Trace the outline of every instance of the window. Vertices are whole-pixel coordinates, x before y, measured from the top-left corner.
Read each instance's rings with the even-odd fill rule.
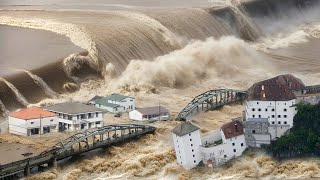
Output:
[[[192,139],[189,140],[192,141]]]
[[[31,124],[34,124],[34,122],[31,122]]]
[[[261,115],[259,115],[259,118],[261,118]]]
[[[284,112],[287,112],[287,109],[285,107]]]
[[[255,118],[255,115],[253,115],[253,118]]]
[[[191,134],[188,135],[191,136]]]
[[[278,121],[278,124],[281,124],[281,121]]]
[[[193,146],[193,144],[190,145]]]
[[[265,111],[267,112],[268,110],[266,107]]]
[[[195,155],[192,156],[195,157]]]
[[[243,143],[241,143],[241,147],[243,147]]]
[[[256,103],[259,104],[259,102]]]
[[[232,146],[235,146],[235,143],[232,143]]]
[[[97,113],[96,111],[96,117],[100,116],[99,115],[98,111]]]
[[[284,124],[287,124],[287,121],[284,121]]]
[[[196,160],[194,160],[194,163],[196,163]]]
[[[255,130],[252,130],[252,133],[255,134]]]
[[[53,122],[53,119],[49,120],[52,122]]]
[[[192,149],[192,152],[194,152],[194,149]]]
[[[275,124],[275,121],[272,121],[272,124]]]
[[[287,115],[284,115],[284,118],[287,118]]]
[[[98,121],[97,120],[96,124],[100,124],[102,122]]]
[[[275,110],[273,107],[272,111],[274,112]]]
[[[278,115],[278,118],[281,118],[281,115]]]
[[[252,111],[255,111],[255,108],[252,108]]]
[[[227,155],[224,155],[224,158],[227,158]]]
[[[272,118],[275,118],[275,115],[272,115]]]
[[[236,152],[236,149],[233,149],[233,152]]]
[[[261,111],[261,108],[259,108],[258,111]]]

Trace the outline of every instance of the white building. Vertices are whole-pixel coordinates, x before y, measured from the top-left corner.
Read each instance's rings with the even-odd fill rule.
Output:
[[[52,132],[57,132],[58,130],[58,115],[54,113],[44,110],[38,107],[32,107],[24,109],[23,109],[17,112],[11,113],[8,118],[9,120],[9,133],[25,136],[44,134]]]
[[[242,155],[243,151],[247,148],[242,123],[237,119],[223,125],[220,130],[212,133],[202,138],[202,145],[200,148],[201,156],[203,163],[209,167],[219,166],[234,158]]]
[[[170,116],[169,114],[169,110],[164,107],[160,106],[153,106],[155,107],[139,108],[137,109],[129,112],[129,119],[131,120],[144,121],[148,121],[165,120],[169,120]]]
[[[131,111],[135,109],[135,98],[129,96],[125,96],[118,94],[112,94],[112,95],[105,97],[99,99],[94,102],[96,103],[94,103],[96,107],[107,110],[109,112],[114,113],[118,113],[127,112]]]
[[[201,155],[200,150],[201,142],[199,128],[187,122],[183,122],[183,123],[173,129],[172,132],[175,149],[177,159],[178,163],[182,165],[185,169],[191,169],[195,167],[200,163],[201,159]]]
[[[59,127],[60,131],[68,130],[71,131],[101,127],[103,127],[103,110],[95,107],[96,106],[86,105],[81,103],[75,102],[65,102],[67,103],[62,103],[51,106],[44,107],[44,110],[45,109],[51,112],[58,114],[59,120]]]
[[[272,141],[277,137],[281,137],[285,133],[293,126],[293,118],[297,112],[296,107],[296,95],[300,95],[305,93],[305,87],[303,83],[298,79],[291,75],[283,75],[256,83],[248,90],[249,95],[248,100],[245,107],[245,117],[246,121],[250,119],[268,119],[269,123],[269,131]],[[252,129],[252,134],[254,134],[255,129]]]

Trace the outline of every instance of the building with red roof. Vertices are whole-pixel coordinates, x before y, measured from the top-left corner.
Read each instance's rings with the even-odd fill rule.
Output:
[[[31,107],[23,109],[22,109],[16,112],[9,114],[9,133],[25,136],[47,134],[45,133],[56,132],[58,131],[58,123],[59,123],[57,114],[50,112],[38,107]]]

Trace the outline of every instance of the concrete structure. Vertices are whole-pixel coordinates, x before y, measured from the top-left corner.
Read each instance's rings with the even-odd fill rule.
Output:
[[[262,119],[268,119],[269,124],[268,131],[271,136],[271,141],[278,137],[280,137],[286,132],[293,126],[293,118],[297,112],[296,107],[296,95],[300,95],[305,93],[305,87],[303,83],[298,79],[291,75],[283,75],[256,83],[248,89],[248,100],[245,107],[245,120],[247,121],[250,119],[251,122],[257,120],[258,124],[263,125],[263,123],[260,123]],[[252,132],[246,134],[254,133],[252,129],[247,130]],[[261,130],[265,127],[260,127]],[[260,144],[258,143],[252,143],[255,144]]]
[[[107,110],[109,112],[114,113],[118,113],[127,112],[131,111],[135,109],[135,100],[133,97],[120,95],[121,94],[112,94],[112,95],[105,97],[99,99],[94,102],[96,103],[94,103],[96,107]]]
[[[137,109],[129,112],[129,119],[131,120],[144,121],[148,121],[165,120],[169,120],[170,116],[169,114],[169,110],[164,107],[160,106],[153,106],[155,107],[139,108]]]
[[[320,101],[320,93],[315,93],[317,94],[304,94],[297,96],[297,103],[301,102],[305,103],[309,103],[313,105],[318,104]]]
[[[271,135],[269,131],[270,125],[268,118],[264,118],[258,119],[260,118],[253,119],[255,118],[249,118],[244,123],[245,132],[246,144],[251,147],[261,147],[262,144],[270,144],[271,140]]]
[[[212,133],[202,138],[202,145],[200,149],[201,154],[203,163],[209,167],[219,166],[225,163],[233,158],[241,156],[243,152],[247,147],[245,140],[244,132],[243,130],[243,126],[239,119],[235,119],[230,122],[223,125],[220,130]]]
[[[59,120],[59,127],[60,131],[68,130],[69,131],[74,131],[78,130],[94,128],[101,127],[103,126],[103,110],[95,107],[96,106],[86,105],[81,103],[75,102],[65,102],[67,103],[62,103],[51,106],[44,107],[44,110],[45,109],[51,112],[58,114]]]
[[[200,163],[201,159],[201,155],[200,150],[201,142],[199,128],[187,122],[183,122],[183,123],[176,127],[172,130],[172,134],[174,143],[175,150],[178,163],[182,165],[185,169],[191,169],[195,167]]]
[[[58,130],[58,115],[54,113],[44,110],[38,107],[32,107],[24,109],[23,109],[17,112],[11,113],[8,118],[9,120],[9,133],[25,136],[44,134],[52,132],[57,132]]]

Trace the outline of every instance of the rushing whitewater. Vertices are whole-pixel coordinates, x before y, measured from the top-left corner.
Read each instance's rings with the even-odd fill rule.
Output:
[[[161,8],[152,6],[142,7],[144,3],[132,1],[126,2],[114,11],[115,3],[109,0],[105,2],[96,0],[91,4],[73,0],[63,4],[51,0],[47,2],[38,0],[25,2],[26,7],[12,6],[6,0],[0,11],[0,24],[53,32],[58,34],[85,50],[73,52],[63,58],[38,68],[20,71],[24,73],[14,77],[2,77],[0,84],[0,113],[6,114],[10,111],[32,104],[46,105],[66,101],[79,101],[84,102],[96,95],[105,95],[116,92],[135,96],[140,107],[160,104],[168,107],[173,115],[177,114],[193,97],[209,89],[226,88],[246,89],[256,81],[282,73],[292,73],[310,84],[320,84],[319,42],[320,17],[319,2],[315,0],[302,1],[296,0],[265,0],[219,1],[207,4],[189,0],[184,4],[180,1],[171,4],[181,3],[180,8],[170,8],[161,3]],[[105,150],[100,154],[93,152],[77,160],[71,159],[72,164],[62,163],[62,167],[31,177],[31,179],[91,179],[95,178],[122,179],[253,179],[319,178],[319,160],[315,159],[279,162],[262,153],[250,153],[227,166],[216,169],[197,168],[191,171],[185,171],[176,162],[171,140],[170,130],[180,123],[173,121],[152,124],[159,128],[156,133],[126,145]],[[242,106],[225,106],[221,111],[209,112],[193,117],[194,123],[201,128],[203,134],[216,129],[232,118],[242,116]],[[37,146],[28,139],[7,136],[0,136],[2,140]],[[60,140],[57,138],[44,137],[36,142],[45,147],[35,147],[39,150],[45,149],[51,142]],[[116,118],[106,114],[106,123],[128,123],[127,116]],[[32,92],[34,87],[39,87],[37,92]],[[12,1],[16,5],[22,2]],[[20,82],[28,82],[27,86]]]

